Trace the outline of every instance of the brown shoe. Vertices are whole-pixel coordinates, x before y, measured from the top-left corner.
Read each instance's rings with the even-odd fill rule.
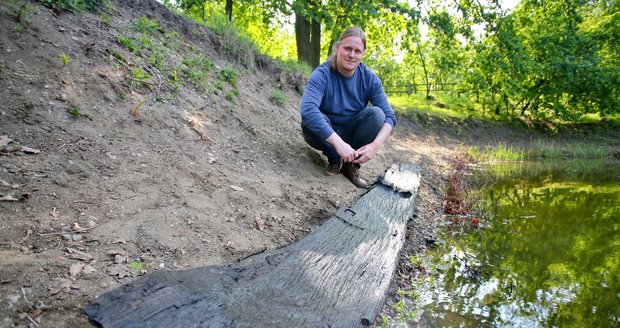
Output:
[[[344,163],[340,171],[345,177],[353,183],[356,187],[364,189],[368,187],[368,183],[363,179],[361,177],[359,173],[359,170],[357,166],[351,163]]]
[[[341,165],[341,161],[339,160],[333,162],[329,162],[327,167],[326,170],[326,174],[329,176],[335,176],[339,174],[340,173]]]

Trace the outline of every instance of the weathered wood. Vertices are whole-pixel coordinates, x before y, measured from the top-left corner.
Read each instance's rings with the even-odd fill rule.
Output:
[[[181,271],[157,271],[99,297],[84,310],[92,321],[106,327],[361,327],[370,325],[380,311],[397,264],[398,254],[404,242],[406,223],[413,213],[413,202],[419,185],[420,173],[416,166],[408,164],[392,166],[367,193],[362,196],[352,208],[339,209],[335,215],[320,227],[299,242],[277,250],[257,255],[227,266],[211,266]]]

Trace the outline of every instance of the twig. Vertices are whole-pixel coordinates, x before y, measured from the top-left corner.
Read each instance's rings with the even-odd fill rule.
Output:
[[[21,244],[31,235],[32,231],[33,230],[28,229],[27,232],[26,236],[21,239],[19,243],[20,244]]]
[[[38,323],[27,314],[26,313],[26,318],[33,324],[37,327],[39,327],[39,323]]]
[[[25,290],[22,286],[21,289],[22,295],[27,304],[31,304],[31,302],[27,299],[26,295]]]
[[[86,232],[93,228],[87,228],[85,229],[62,232],[42,233],[38,233],[37,235],[42,237],[46,236],[59,235],[75,233],[81,233]]]

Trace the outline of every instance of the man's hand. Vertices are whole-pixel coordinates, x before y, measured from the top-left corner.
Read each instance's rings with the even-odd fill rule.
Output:
[[[358,152],[354,149],[347,143],[342,140],[339,135],[334,132],[327,139],[328,142],[332,144],[339,155],[344,162],[352,162],[359,156]]]
[[[377,153],[380,147],[373,142],[358,149],[356,158],[353,161],[353,163],[361,163],[359,164],[365,163],[372,159]]]
[[[336,150],[344,162],[354,162],[355,159],[359,157],[359,156],[358,152],[353,149],[350,145],[343,141],[342,143],[338,143],[337,145],[334,145]]]
[[[392,130],[392,126],[385,122],[383,126],[377,135],[374,141],[356,150],[356,154],[357,153],[356,157],[353,161],[353,163],[365,163],[372,159],[377,153],[381,147],[385,142],[391,134]]]

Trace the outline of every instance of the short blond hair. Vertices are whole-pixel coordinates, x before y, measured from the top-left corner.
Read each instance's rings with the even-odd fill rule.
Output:
[[[356,26],[350,26],[342,32],[340,36],[338,41],[333,44],[330,55],[327,60],[330,60],[330,68],[335,71],[337,68],[337,59],[336,48],[341,42],[343,40],[348,37],[359,37],[362,41],[365,51],[367,43],[366,33],[360,27]]]

